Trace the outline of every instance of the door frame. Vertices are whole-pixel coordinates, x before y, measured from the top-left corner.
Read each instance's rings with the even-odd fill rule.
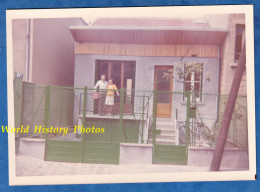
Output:
[[[156,70],[159,68],[168,68],[173,70],[174,73],[174,66],[172,65],[155,65],[154,68],[154,76],[153,80],[154,85],[153,87],[155,91],[157,89],[156,84],[157,77],[156,74]],[[158,117],[158,103],[159,103],[157,99],[157,117],[160,118],[171,118],[172,114],[172,103],[173,101],[172,94],[171,94],[170,99],[169,114],[170,115],[159,115]],[[173,90],[173,80],[171,77],[170,82],[170,91],[169,89],[170,94]]]

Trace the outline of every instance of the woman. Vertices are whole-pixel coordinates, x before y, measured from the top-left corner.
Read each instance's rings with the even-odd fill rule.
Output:
[[[118,93],[117,88],[115,84],[114,85],[112,80],[109,80],[107,87],[108,91],[107,89],[107,94],[106,98],[105,105],[107,105],[108,115],[111,115],[112,110],[114,103],[114,93],[116,90],[118,97],[119,95],[119,91]]]

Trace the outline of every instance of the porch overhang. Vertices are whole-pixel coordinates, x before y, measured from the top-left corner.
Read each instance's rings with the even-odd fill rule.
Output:
[[[125,44],[178,44],[217,45],[221,45],[224,40],[228,30],[227,28],[213,28],[206,26],[197,27],[177,26],[172,27],[167,26],[163,27],[143,26],[71,26],[70,30],[76,42],[83,43],[102,43]]]

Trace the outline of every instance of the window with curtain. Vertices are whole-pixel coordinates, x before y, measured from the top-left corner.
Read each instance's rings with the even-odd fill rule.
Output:
[[[184,68],[184,98],[182,99],[186,100],[187,96],[187,92],[189,92],[194,95],[197,101],[202,101],[203,80],[203,64],[201,63],[185,63]]]

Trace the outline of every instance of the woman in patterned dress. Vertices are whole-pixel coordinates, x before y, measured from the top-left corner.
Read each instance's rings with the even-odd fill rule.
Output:
[[[118,93],[117,88],[115,84],[114,85],[112,80],[109,80],[107,87],[108,91],[107,89],[107,94],[106,98],[105,105],[107,105],[108,115],[111,115],[112,110],[114,103],[114,93],[116,90],[118,97],[119,95],[119,91]]]

